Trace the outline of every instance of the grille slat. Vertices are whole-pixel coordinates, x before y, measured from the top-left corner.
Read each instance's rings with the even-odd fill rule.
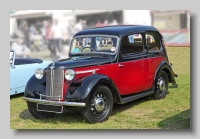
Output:
[[[64,71],[62,70],[55,70],[47,69],[46,80],[46,95],[49,96],[54,96],[50,99],[53,100],[57,100],[59,99],[54,97],[57,96],[57,97],[60,96],[62,97],[63,88],[64,76]]]

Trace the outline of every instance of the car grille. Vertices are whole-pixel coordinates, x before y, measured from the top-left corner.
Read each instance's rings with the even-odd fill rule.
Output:
[[[55,70],[47,69],[46,80],[46,95],[49,96],[50,99],[53,100],[59,100],[59,96],[61,97],[60,100],[62,97],[63,91],[64,75],[64,71],[62,70]]]

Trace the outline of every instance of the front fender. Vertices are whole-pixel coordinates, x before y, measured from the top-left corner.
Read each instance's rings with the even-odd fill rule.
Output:
[[[42,79],[37,79],[34,74],[28,81],[26,85],[24,95],[25,97],[36,98],[40,98],[40,95],[38,94],[42,94],[45,95],[46,93],[45,94],[46,90],[46,79],[45,75]]]
[[[85,78],[78,83],[73,84],[73,82],[69,87],[69,88],[66,93],[66,97],[65,97],[67,101],[76,101],[85,102],[90,98],[93,93],[97,88],[98,86],[103,85],[107,86],[111,91],[113,95],[113,98],[115,102],[121,102],[121,98],[119,94],[118,90],[115,85],[113,81],[108,77],[104,75],[98,74],[94,74],[96,75],[91,75]]]

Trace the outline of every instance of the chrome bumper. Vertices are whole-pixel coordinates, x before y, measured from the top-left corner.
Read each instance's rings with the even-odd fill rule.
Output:
[[[77,102],[68,102],[54,101],[47,100],[41,99],[37,99],[25,97],[23,97],[23,100],[30,102],[38,103],[42,104],[46,104],[60,106],[71,106],[80,107],[84,107],[87,105],[85,103]]]

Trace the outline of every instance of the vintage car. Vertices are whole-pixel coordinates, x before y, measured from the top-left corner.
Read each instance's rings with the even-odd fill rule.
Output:
[[[31,77],[33,75],[34,75],[36,69],[39,68],[44,68],[48,66],[51,62],[52,61],[43,61],[39,59],[23,58],[17,58],[15,57],[15,53],[14,51],[10,51],[10,96],[16,95],[17,94],[24,93],[25,89],[25,87],[28,81]]]
[[[120,104],[124,104],[146,96],[150,96],[155,99],[164,99],[168,90],[168,84],[171,83],[171,86],[175,88],[178,87],[175,80],[176,75],[172,69],[172,64],[169,62],[162,36],[157,29],[151,26],[129,25],[125,25],[123,26],[115,26],[94,28],[78,32],[73,38],[71,44],[69,54],[69,58],[53,63],[44,69],[40,68],[35,71],[35,75],[31,77],[26,86],[23,99],[27,102],[27,106],[31,114],[36,118],[43,119],[51,117],[55,115],[55,113],[62,113],[64,108],[80,108],[80,109],[85,120],[90,123],[102,122],[107,120],[111,114],[114,103]]]

